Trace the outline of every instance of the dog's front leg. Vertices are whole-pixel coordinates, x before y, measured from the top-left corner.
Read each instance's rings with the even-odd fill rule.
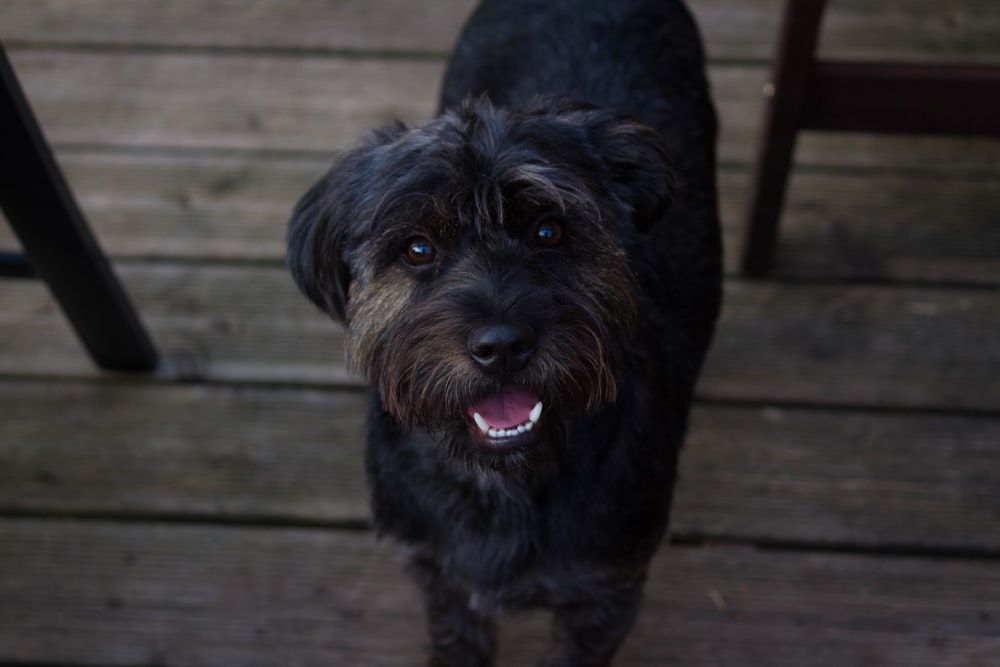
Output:
[[[469,596],[436,579],[424,583],[424,589],[428,626],[432,645],[428,667],[488,667],[492,665],[495,646],[495,625],[492,618],[469,607]]]
[[[554,611],[554,644],[547,658],[543,663],[543,667],[606,667],[611,664],[611,659],[635,621],[641,604],[643,578],[617,583],[601,590],[592,600],[557,606]]]

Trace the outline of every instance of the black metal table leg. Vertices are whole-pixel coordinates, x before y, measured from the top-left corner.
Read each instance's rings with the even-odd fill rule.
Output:
[[[149,371],[157,366],[157,353],[104,255],[98,246],[56,162],[18,82],[4,49],[0,44],[0,205],[38,276],[45,281],[86,348],[99,366],[108,370],[138,372]]]

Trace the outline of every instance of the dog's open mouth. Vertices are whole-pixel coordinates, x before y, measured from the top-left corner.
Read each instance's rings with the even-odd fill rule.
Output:
[[[468,413],[472,421],[470,429],[477,440],[492,449],[505,450],[528,444],[537,438],[536,428],[542,415],[543,405],[538,396],[532,392],[523,388],[505,387],[498,392],[480,399],[468,407]]]

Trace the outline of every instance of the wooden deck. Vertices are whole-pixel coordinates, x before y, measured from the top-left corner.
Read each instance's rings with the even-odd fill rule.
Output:
[[[96,373],[41,284],[25,280],[0,281],[0,665],[261,667],[418,665],[426,651],[420,603],[387,547],[371,538],[361,465],[363,393],[342,367],[342,334],[299,296],[282,263],[284,225],[291,205],[337,153],[365,129],[395,117],[414,122],[430,117],[443,60],[473,0],[173,0],[0,0],[0,35],[91,223],[167,361],[157,377],[121,377]],[[1000,141],[806,135],[800,143],[774,279],[759,282],[727,277],[725,314],[700,388],[674,518],[672,545],[655,562],[643,614],[617,665],[703,667],[995,667],[1000,664]],[[720,174],[727,249],[732,264],[780,0],[690,0],[708,41],[714,90],[723,123]],[[835,57],[1000,62],[1000,8],[994,0],[841,0],[831,3],[822,49]],[[529,665],[546,638],[545,616],[533,615],[503,625],[501,665]],[[17,244],[0,225],[0,247]]]

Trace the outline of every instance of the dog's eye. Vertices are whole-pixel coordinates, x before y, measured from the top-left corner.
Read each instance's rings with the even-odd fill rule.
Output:
[[[436,258],[436,250],[433,244],[425,237],[414,237],[407,242],[403,255],[404,260],[409,264],[413,266],[424,266],[433,262]]]
[[[552,220],[546,220],[537,225],[535,238],[542,246],[553,247],[558,245],[562,242],[563,232],[562,227],[556,222]]]

